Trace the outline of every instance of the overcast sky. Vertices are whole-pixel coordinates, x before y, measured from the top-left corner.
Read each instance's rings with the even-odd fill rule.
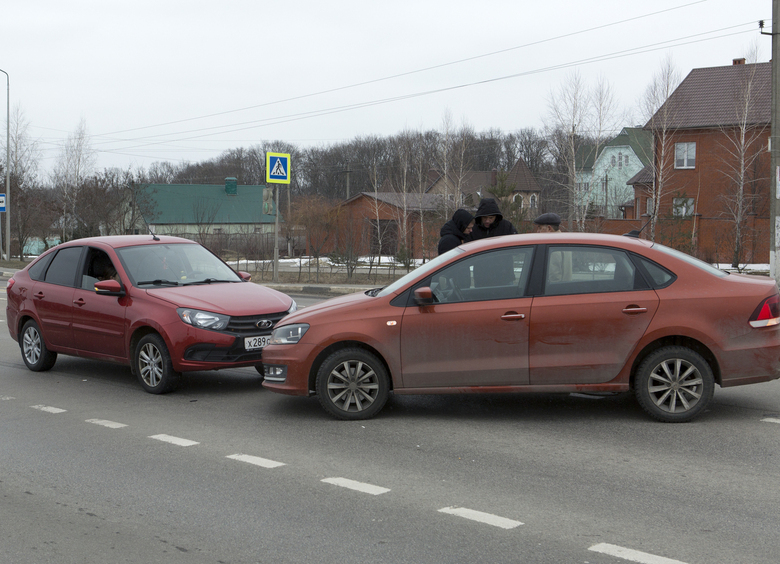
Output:
[[[406,129],[440,129],[447,110],[456,126],[466,123],[478,131],[497,127],[504,131],[543,126],[550,96],[576,69],[588,84],[602,76],[610,83],[622,107],[630,112],[668,54],[684,77],[693,68],[729,65],[758,45],[760,62],[771,59],[771,38],[758,32],[758,20],[772,21],[772,0],[541,0],[390,0],[295,0],[272,2],[265,0],[4,0],[0,22],[0,68],[9,74],[11,111],[19,108],[30,125],[29,134],[39,142],[44,171],[54,165],[63,142],[84,121],[98,155],[98,167],[146,167],[154,161],[191,162],[218,157],[224,150],[279,139],[305,146],[325,145],[366,135],[391,135]]]

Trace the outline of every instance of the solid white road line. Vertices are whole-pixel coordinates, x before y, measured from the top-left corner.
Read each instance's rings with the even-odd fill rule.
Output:
[[[378,495],[386,493],[390,491],[390,489],[356,481],[344,478],[327,478],[322,480],[323,482],[373,495]]]
[[[447,507],[437,510],[440,512],[458,516],[475,521],[506,529],[512,529],[524,524],[521,522],[482,512],[460,507]]]
[[[29,407],[42,411],[55,414],[62,413],[66,412],[67,410],[62,409],[54,407],[47,406],[41,405],[37,405]]]
[[[760,421],[764,422],[780,424],[780,419],[778,418],[765,418]]]
[[[150,438],[177,445],[186,447],[195,445],[199,444],[198,442],[176,437],[164,434],[159,434],[148,437]]]
[[[110,428],[116,429],[118,428],[127,427],[128,425],[116,422],[106,420],[94,419],[87,419],[86,422],[95,424]]]
[[[286,465],[283,463],[259,457],[243,454],[236,454],[232,455],[228,455],[226,458],[244,462],[269,469]]]
[[[642,564],[686,564],[681,561],[658,556],[606,543],[600,543],[589,548],[589,550],[613,556]]]

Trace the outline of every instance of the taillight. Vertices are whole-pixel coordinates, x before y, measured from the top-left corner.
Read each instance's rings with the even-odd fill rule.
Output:
[[[764,300],[756,309],[751,317],[749,322],[752,327],[766,327],[780,324],[780,295],[777,294]]]
[[[10,278],[6,286],[6,290],[7,292],[11,290],[11,289],[15,283],[15,279],[14,278]]]

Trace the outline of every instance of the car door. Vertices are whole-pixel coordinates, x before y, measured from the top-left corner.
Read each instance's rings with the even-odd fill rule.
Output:
[[[432,305],[407,307],[402,320],[400,345],[403,388],[426,388],[523,385],[528,383],[528,320],[532,299],[524,295],[533,252],[532,247],[513,247],[470,256],[437,272],[423,284],[430,284],[436,302]]]
[[[549,246],[546,250],[543,295],[535,297],[530,314],[529,358],[530,383],[535,385],[558,384],[588,384],[609,382],[617,376],[646,330],[658,307],[659,300],[655,291],[649,288],[625,251],[615,248],[591,246]]]
[[[73,348],[72,322],[73,298],[75,290],[76,272],[80,265],[83,247],[77,246],[60,249],[51,261],[42,280],[35,283],[32,289],[32,296],[35,309],[41,324],[41,331],[48,345],[57,348]]]
[[[110,261],[110,257],[103,250],[89,247],[83,269],[80,287],[75,289],[73,300],[74,306],[72,316],[73,343],[76,349],[97,355],[125,358],[125,315],[129,297],[99,295],[94,291],[95,272],[91,270],[91,265],[101,259]],[[120,271],[119,261],[112,261],[115,270]]]

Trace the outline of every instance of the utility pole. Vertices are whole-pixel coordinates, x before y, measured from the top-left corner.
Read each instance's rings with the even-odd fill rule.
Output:
[[[772,0],[772,27],[771,31],[772,43],[772,60],[771,125],[770,142],[771,150],[770,195],[770,277],[777,281],[777,251],[780,246],[778,239],[780,235],[780,227],[778,223],[780,207],[780,75],[780,43],[778,39],[778,30],[780,30],[780,0]],[[763,20],[759,24],[762,34],[769,34],[763,31]]]

